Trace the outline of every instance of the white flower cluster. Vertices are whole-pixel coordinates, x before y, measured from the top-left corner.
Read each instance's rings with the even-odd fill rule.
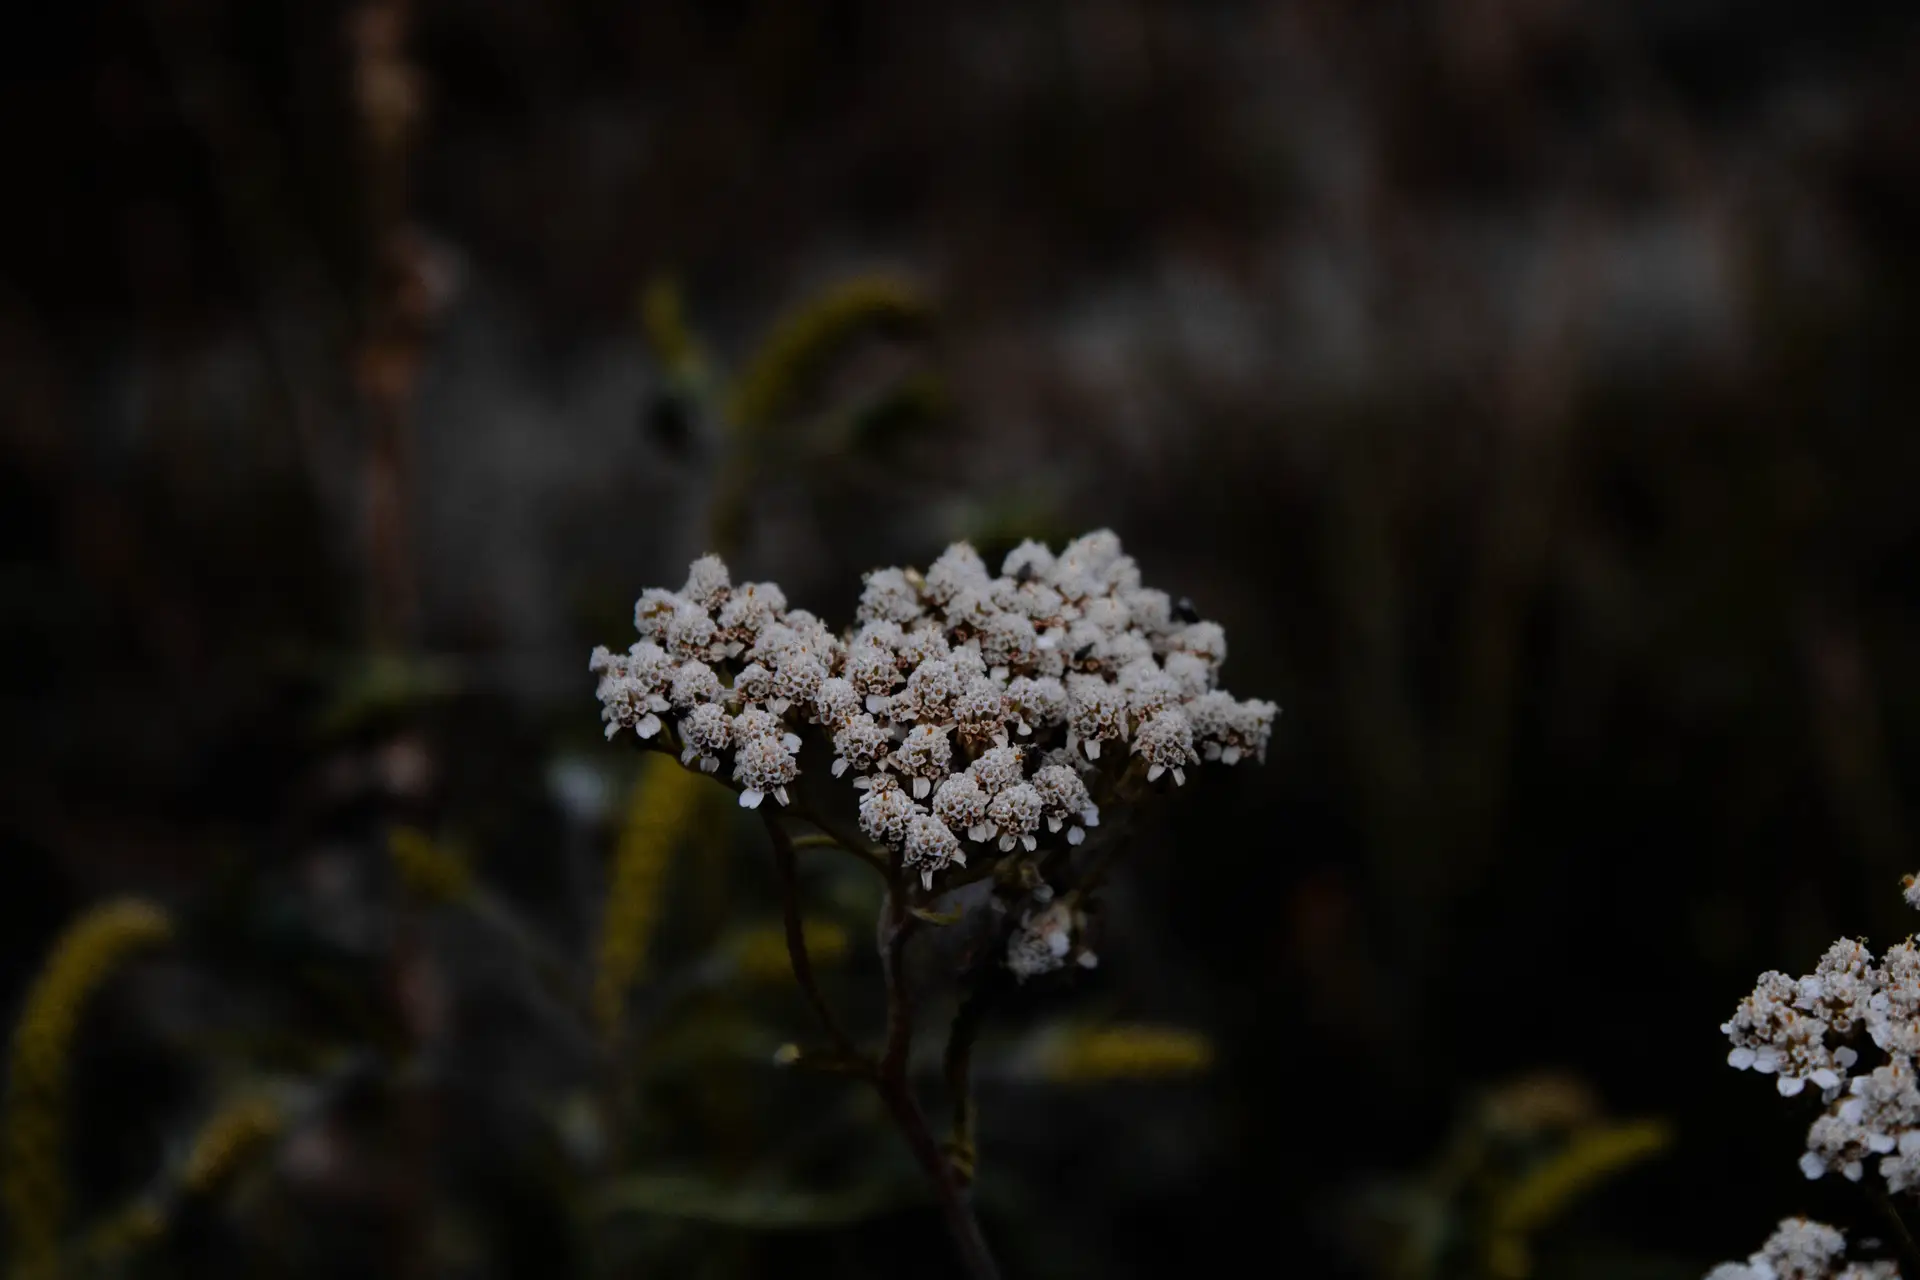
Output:
[[[1088,779],[1116,778],[1136,755],[1149,782],[1169,775],[1177,786],[1202,759],[1230,765],[1247,755],[1263,761],[1277,708],[1271,702],[1237,700],[1216,686],[1227,645],[1221,628],[1141,583],[1139,569],[1110,531],[1077,538],[1058,554],[1031,540],[1009,553],[996,577],[967,543],[953,544],[923,574],[891,567],[867,574],[855,631],[840,637],[768,583],[735,584],[717,556],[696,561],[680,591],[645,591],[634,610],[639,639],[625,654],[596,648],[591,660],[608,736],[628,728],[644,739],[658,736],[672,717],[683,763],[713,772],[730,756],[743,806],[788,802],[802,736],[811,729],[832,746],[832,776],[853,775],[865,834],[896,849],[929,888],[937,871],[966,861],[970,846],[996,853],[1035,849],[1049,836],[1077,845],[1100,819]]]
[[[1812,1084],[1828,1107],[1812,1124],[1800,1166],[1809,1179],[1836,1170],[1853,1182],[1863,1178],[1868,1160],[1878,1159],[1877,1171],[1892,1191],[1920,1191],[1920,1080],[1916,1080],[1916,1060],[1920,1060],[1920,945],[1911,937],[1889,949],[1878,961],[1863,942],[1847,939],[1835,942],[1810,975],[1796,978],[1768,971],[1721,1029],[1733,1043],[1728,1065],[1776,1076],[1780,1094],[1795,1097]],[[1870,1047],[1884,1056],[1872,1069],[1861,1069],[1861,1052]]]
[[[1064,968],[1070,961],[1088,970],[1097,967],[1098,957],[1079,940],[1086,926],[1086,916],[1064,899],[1056,899],[1045,884],[1034,887],[1030,895],[1030,905],[1024,911],[1009,941],[1006,963],[1019,981]]]
[[[1709,1272],[1706,1280],[1899,1280],[1898,1269],[1892,1261],[1842,1264],[1846,1243],[1839,1229],[1804,1218],[1788,1218],[1781,1223],[1759,1252],[1753,1253],[1745,1263],[1722,1263]]]

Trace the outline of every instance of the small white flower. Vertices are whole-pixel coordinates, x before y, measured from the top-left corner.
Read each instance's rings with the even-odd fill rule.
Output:
[[[1068,721],[1072,736],[1091,761],[1099,759],[1102,741],[1125,740],[1127,730],[1126,697],[1115,687],[1097,676],[1079,675],[1068,679],[1067,688],[1069,702]]]
[[[870,571],[865,577],[865,585],[858,608],[857,616],[861,621],[882,620],[905,624],[921,616],[923,610],[918,593],[903,571],[897,568]]]
[[[747,706],[764,705],[773,698],[772,673],[759,662],[750,662],[741,668],[735,675],[732,687],[733,701],[737,706]]]
[[[1052,568],[1055,562],[1053,554],[1044,544],[1031,540],[1026,540],[1009,552],[1002,562],[1001,573],[1019,583],[1044,577]]]
[[[953,715],[953,702],[964,691],[961,678],[950,663],[943,659],[933,658],[921,662],[908,678],[905,689],[890,703],[890,713],[894,719],[938,724],[951,722]]]
[[[1009,707],[1016,719],[1016,727],[1021,736],[1030,736],[1037,731],[1043,732],[1066,721],[1068,702],[1065,686],[1057,679],[1050,677],[1031,678],[1022,676],[1012,680],[1005,691]]]
[[[840,677],[828,677],[820,682],[812,697],[812,707],[816,721],[822,725],[837,732],[863,711],[861,700],[848,681]]]
[[[943,660],[950,655],[952,647],[943,628],[930,623],[915,627],[904,634],[895,649],[895,658],[903,670],[910,672],[930,661]]]
[[[942,782],[932,801],[932,811],[950,830],[963,833],[973,841],[985,841],[993,835],[993,828],[987,821],[989,798],[970,773],[952,774]]]
[[[738,743],[735,753],[734,780],[742,785],[740,805],[747,808],[757,808],[765,795],[771,793],[783,806],[789,802],[786,786],[798,776],[799,770],[793,756],[781,741],[770,736],[756,736]]]
[[[1024,752],[1018,747],[1008,746],[990,749],[975,760],[968,770],[982,791],[991,797],[1022,780]]]
[[[1128,610],[1131,625],[1150,638],[1166,634],[1173,629],[1171,600],[1166,592],[1153,589],[1140,588],[1125,592],[1122,598]]]
[[[1163,669],[1166,675],[1176,683],[1183,698],[1190,699],[1197,698],[1209,692],[1214,678],[1214,668],[1204,659],[1196,655],[1181,651],[1174,651],[1166,654],[1163,660]]]
[[[972,546],[964,541],[949,546],[929,567],[925,575],[925,596],[937,604],[946,604],[959,592],[970,589],[985,592],[990,580],[986,565]]]
[[[862,696],[869,711],[878,711],[885,706],[887,698],[901,682],[901,675],[892,650],[869,644],[856,644],[848,653],[845,677],[858,694]]]
[[[657,588],[649,588],[643,592],[635,606],[634,623],[636,630],[644,639],[665,642],[669,625],[677,611],[687,603],[677,593]]]
[[[1036,771],[1031,783],[1043,801],[1049,830],[1058,832],[1064,823],[1072,822],[1067,838],[1070,844],[1081,844],[1085,837],[1084,829],[1098,826],[1099,812],[1092,800],[1082,779],[1070,768],[1060,765],[1047,765]]]
[[[953,703],[952,712],[961,738],[976,746],[991,741],[1004,746],[1007,740],[1007,722],[1010,711],[1005,691],[988,677],[975,677]]]
[[[862,774],[869,772],[883,760],[892,747],[892,738],[888,731],[876,724],[872,717],[863,713],[853,716],[835,735],[833,744],[836,755],[831,771],[838,778],[850,767]]]
[[[1030,620],[1016,612],[995,611],[984,619],[978,630],[978,640],[982,657],[988,666],[996,671],[1007,672],[1032,668],[1039,658],[1039,636]]]
[[[723,698],[725,691],[714,671],[703,662],[689,661],[679,667],[672,679],[670,701],[674,707],[684,710],[700,704],[718,702]]]
[[[1073,936],[1077,923],[1074,911],[1063,901],[1057,901],[1040,910],[1024,912],[1021,924],[1008,940],[1007,965],[1020,981],[1062,968],[1073,947]]]
[[[903,843],[903,860],[908,866],[919,866],[924,887],[931,889],[934,874],[953,863],[965,864],[965,857],[958,840],[943,822],[926,812],[916,812],[909,821]]]
[[[684,745],[680,760],[684,766],[697,763],[702,772],[712,773],[718,770],[720,763],[717,755],[729,747],[732,741],[731,721],[722,708],[714,703],[705,703],[695,707],[679,724]]]
[[[881,782],[866,791],[859,804],[861,830],[872,840],[898,846],[905,838],[909,825],[919,809],[900,787],[890,782]]]
[[[796,647],[783,652],[774,660],[772,685],[773,699],[768,706],[778,714],[794,703],[809,704],[826,676],[825,668],[812,653],[801,647]]]
[[[1044,805],[1040,794],[1032,785],[1023,782],[1010,787],[996,795],[989,804],[987,820],[997,830],[1001,851],[1009,851],[1018,842],[1030,851],[1038,846],[1035,835],[1044,811]]]
[[[892,755],[889,764],[904,777],[911,779],[912,792],[916,799],[925,799],[934,783],[946,777],[950,770],[952,747],[944,728],[924,724],[915,726]]]
[[[716,656],[716,629],[714,621],[703,607],[684,601],[674,611],[665,626],[664,639],[667,650],[675,659],[705,661]]]
[[[687,582],[680,593],[684,599],[711,611],[727,599],[731,584],[728,568],[718,555],[707,554],[691,563]]]
[[[1171,638],[1170,646],[1173,650],[1191,654],[1202,659],[1215,669],[1223,664],[1227,656],[1227,646],[1224,631],[1216,622],[1200,621],[1189,625],[1178,632]]]

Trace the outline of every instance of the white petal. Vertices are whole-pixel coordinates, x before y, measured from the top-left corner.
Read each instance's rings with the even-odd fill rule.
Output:
[[[1036,838],[1030,834],[1023,834],[1021,837],[1021,842],[1028,851],[1034,851],[1037,846]]]
[[[1165,771],[1165,767],[1159,764],[1153,764],[1147,772],[1147,777],[1148,781],[1156,781]]]
[[[650,713],[641,719],[635,727],[636,734],[643,739],[655,736],[660,730],[662,725],[658,716]]]
[[[1011,835],[1002,835],[999,840],[999,848],[1003,851],[1010,851],[1013,847],[1015,843],[1015,838]]]
[[[881,695],[868,695],[865,701],[866,710],[871,714],[877,714],[884,710],[888,704],[889,699]]]
[[[923,799],[927,797],[931,788],[930,780],[924,777],[917,777],[913,780],[912,789],[915,799]]]
[[[783,746],[789,754],[797,754],[802,744],[801,739],[796,735],[789,733],[782,737]]]
[[[1812,1072],[1809,1078],[1812,1083],[1824,1090],[1836,1088],[1839,1083],[1839,1077],[1833,1070],[1822,1068]]]
[[[1782,1075],[1777,1080],[1777,1091],[1783,1096],[1791,1097],[1800,1094],[1804,1089],[1806,1082],[1804,1078]]]
[[[1854,1049],[1848,1046],[1842,1046],[1835,1050],[1834,1056],[1836,1061],[1842,1069],[1851,1069],[1858,1060],[1858,1054]]]
[[[1228,746],[1221,751],[1220,758],[1225,764],[1230,766],[1236,763],[1243,753],[1239,746]]]
[[[994,830],[991,824],[981,823],[968,828],[967,833],[968,837],[977,842],[984,842],[992,837]]]
[[[1185,769],[1176,767],[1172,771],[1176,785],[1183,786],[1186,780]]]
[[[954,863],[963,867],[967,866],[965,852],[960,850],[955,850],[950,856],[950,860]]]
[[[1804,1175],[1810,1180],[1816,1180],[1823,1176],[1827,1170],[1824,1160],[1814,1152],[1808,1151],[1800,1157],[1799,1166]]]
[[[1048,831],[1057,833],[1063,824],[1063,819],[1057,816],[1050,815],[1047,819]]]
[[[1085,838],[1085,831],[1080,827],[1077,826],[1070,829],[1067,836],[1068,844],[1076,846],[1084,842]]]
[[[701,771],[709,774],[716,773],[720,766],[720,760],[716,757],[707,757],[701,760],[700,767]]]
[[[1739,1046],[1730,1051],[1727,1057],[1727,1062],[1729,1066],[1737,1070],[1747,1070],[1753,1066],[1756,1055],[1752,1048],[1744,1046]]]
[[[927,890],[931,889],[934,872],[930,869],[922,871],[923,888]]]
[[[1064,958],[1072,946],[1069,935],[1064,931],[1056,931],[1047,935],[1045,940],[1051,954],[1057,958]]]
[[[758,808],[764,798],[764,794],[758,790],[746,789],[740,793],[739,801],[740,807],[752,809]]]
[[[789,798],[787,790],[785,786],[779,786],[773,789],[773,793],[780,804],[784,806],[789,803]]]
[[[1844,1177],[1853,1182],[1859,1182],[1863,1175],[1863,1164],[1859,1161],[1851,1161],[1842,1167],[1842,1173]]]
[[[1099,812],[1097,807],[1090,806],[1081,812],[1081,821],[1083,826],[1093,828],[1099,826]]]
[[[833,763],[830,770],[832,777],[841,777],[849,766],[849,762],[843,758],[836,758]]]
[[[1078,966],[1090,970],[1097,968],[1099,962],[1097,957],[1092,951],[1083,951],[1077,959]]]
[[[1096,739],[1090,739],[1084,743],[1084,750],[1086,755],[1089,760],[1097,760],[1100,755],[1100,742]]]

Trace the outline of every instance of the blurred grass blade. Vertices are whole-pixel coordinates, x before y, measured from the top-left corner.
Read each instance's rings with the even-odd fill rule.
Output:
[[[620,1180],[609,1186],[596,1203],[600,1215],[642,1214],[752,1230],[787,1230],[844,1227],[875,1217],[909,1201],[895,1188],[877,1185],[840,1191],[805,1191],[787,1188],[729,1185],[688,1175],[641,1175]]]
[[[812,297],[780,321],[739,378],[728,401],[728,420],[746,435],[758,434],[787,414],[837,354],[864,332],[912,332],[924,326],[932,311],[917,289],[903,280],[882,276],[863,276],[849,279]]]

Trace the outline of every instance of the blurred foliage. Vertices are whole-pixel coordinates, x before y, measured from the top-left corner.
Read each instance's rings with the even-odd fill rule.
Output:
[[[128,899],[103,903],[74,920],[62,935],[28,993],[12,1039],[4,1112],[0,1114],[0,1150],[6,1155],[0,1185],[13,1265],[24,1275],[50,1274],[70,1224],[72,1200],[67,1148],[74,1048],[81,1020],[102,985],[135,956],[174,937],[174,925],[166,912],[147,902]]]
[[[603,1034],[615,1038],[624,1017],[627,992],[645,972],[648,953],[663,906],[665,881],[675,849],[710,790],[702,776],[682,768],[665,756],[647,756],[632,786],[614,854],[594,984],[594,1008]]]
[[[1203,1073],[1214,1065],[1215,1047],[1207,1037],[1193,1031],[1176,1028],[1140,1025],[1085,1027],[1068,1025],[1052,1029],[1037,1053],[1039,1070],[1046,1079],[1062,1083],[1083,1083],[1127,1079],[1147,1079]]]
[[[1523,1280],[1537,1274],[1538,1238],[1550,1232],[1557,1219],[1609,1181],[1668,1148],[1674,1139],[1669,1125],[1655,1120],[1621,1121],[1607,1119],[1589,1090],[1575,1077],[1552,1073],[1523,1077],[1487,1091],[1456,1129],[1428,1172],[1419,1179],[1377,1188],[1358,1205],[1355,1229],[1371,1241],[1376,1275],[1399,1278],[1484,1277],[1488,1280]]]

